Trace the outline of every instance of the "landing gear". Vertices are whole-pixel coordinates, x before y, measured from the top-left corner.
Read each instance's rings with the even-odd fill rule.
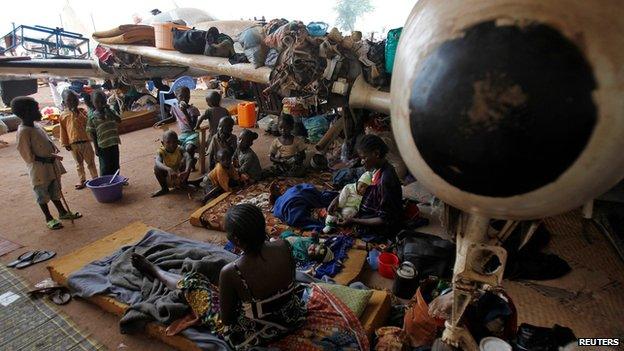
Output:
[[[454,292],[451,318],[446,322],[444,331],[441,339],[437,339],[432,350],[452,350],[456,348],[468,351],[478,351],[478,346],[468,330],[462,325],[462,318],[467,307],[485,291],[497,288],[501,283],[507,256],[505,249],[499,246],[488,245],[490,239],[487,234],[489,226],[489,218],[479,215],[469,214],[465,231],[460,231],[457,236],[457,254],[452,281]]]

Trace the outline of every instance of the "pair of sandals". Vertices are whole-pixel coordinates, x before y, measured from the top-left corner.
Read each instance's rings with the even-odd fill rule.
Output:
[[[59,216],[59,219],[52,218],[54,219],[51,220],[46,222],[47,228],[53,230],[57,230],[63,228],[63,224],[60,220],[73,220],[78,219],[82,217],[82,214],[79,212],[70,213],[72,212],[67,212],[64,214]]]
[[[53,251],[42,251],[37,250],[33,251],[28,251],[22,254],[14,261],[6,265],[10,268],[22,269],[38,263],[46,261],[54,257],[57,254]]]

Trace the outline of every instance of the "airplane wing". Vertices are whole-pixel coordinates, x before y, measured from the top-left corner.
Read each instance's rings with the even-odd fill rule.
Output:
[[[155,61],[168,62],[203,70],[214,75],[226,75],[257,83],[268,84],[270,79],[271,69],[267,67],[254,68],[253,64],[245,63],[231,65],[227,58],[213,57],[201,55],[185,54],[171,50],[162,50],[154,47],[133,45],[103,45],[112,49],[148,58]]]
[[[12,57],[4,57],[0,62],[0,79],[15,79],[20,77],[27,78],[63,77],[82,78],[100,77],[105,78],[112,76],[100,68],[96,60],[84,59],[12,59]]]
[[[182,65],[171,62],[163,62],[140,58],[134,62],[127,64],[122,63],[109,66],[103,65],[96,59],[32,59],[20,57],[0,56],[0,80],[8,80],[38,78],[68,78],[81,79],[98,78],[102,79],[115,78],[120,78],[127,82],[144,81],[156,77],[167,79],[174,79],[181,76],[187,75],[195,77],[204,76],[209,73],[204,70],[188,65]]]

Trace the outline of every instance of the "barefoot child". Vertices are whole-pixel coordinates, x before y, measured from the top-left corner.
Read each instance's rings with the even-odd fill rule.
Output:
[[[213,169],[218,161],[217,156],[217,152],[223,149],[227,149],[230,155],[233,155],[237,147],[237,140],[236,136],[232,134],[234,124],[234,120],[230,117],[222,117],[219,122],[217,129],[217,133],[211,139],[208,149],[208,155],[209,169]]]
[[[195,129],[198,130],[201,124],[204,120],[209,120],[209,135],[208,140],[211,140],[212,138],[217,132],[219,121],[224,117],[230,117],[229,111],[221,106],[220,107],[221,97],[220,92],[212,91],[207,94],[206,101],[209,108],[207,109],[197,122]]]
[[[60,117],[60,138],[62,146],[71,152],[76,164],[77,170],[79,177],[79,183],[75,184],[75,189],[82,189],[85,187],[86,177],[84,163],[86,163],[90,173],[91,179],[96,178],[98,175],[95,163],[95,157],[86,128],[87,122],[87,112],[83,109],[78,107],[78,96],[72,91],[67,89],[62,93],[65,109]]]
[[[178,106],[172,106],[171,111],[172,116],[158,123],[157,126],[169,123],[176,121],[180,130],[179,141],[180,144],[191,157],[194,168],[195,154],[199,145],[199,135],[196,129],[198,118],[200,114],[198,109],[190,103],[190,89],[187,87],[182,87],[176,91],[176,96],[178,100]]]
[[[362,198],[366,190],[372,182],[372,176],[370,172],[365,172],[356,183],[346,184],[341,191],[338,197],[336,197],[328,207],[328,215],[326,219],[326,225],[323,230],[325,234],[330,233],[337,225],[339,219],[343,220],[353,218],[358,213]]]
[[[155,160],[154,173],[161,187],[161,189],[153,193],[152,197],[163,195],[169,192],[169,187],[179,187],[185,185],[190,174],[192,160],[188,153],[178,145],[178,135],[172,130],[168,130],[163,135],[161,141],[161,146],[158,151]]]
[[[232,154],[227,147],[219,150],[217,153],[217,158],[218,162],[213,169],[204,179],[203,185],[205,190],[205,195],[202,201],[204,203],[222,193],[231,191],[231,187],[236,186],[240,180],[239,175],[235,168],[232,165]]]
[[[244,129],[239,136],[238,141],[238,147],[234,154],[233,161],[234,165],[239,173],[241,178],[241,181],[246,184],[252,183],[260,180],[262,171],[259,159],[256,153],[251,148],[254,140],[258,138],[258,134],[248,129]]]
[[[16,97],[11,103],[12,113],[22,120],[17,132],[17,148],[22,158],[26,162],[36,199],[45,217],[47,227],[54,230],[62,228],[62,223],[51,215],[48,205],[50,199],[57,209],[60,219],[76,219],[83,216],[79,213],[70,213],[61,202],[61,191],[60,176],[66,172],[61,162],[62,158],[56,153],[60,152],[41,127],[35,125],[34,122],[42,120],[38,104],[35,100],[29,97]]]
[[[92,114],[87,123],[87,132],[91,134],[95,148],[95,151],[99,158],[101,176],[108,175],[112,175],[120,168],[119,159],[119,144],[121,143],[118,131],[118,126],[121,122],[121,118],[107,105],[106,96],[102,90],[92,92],[92,100],[94,108]]]
[[[294,126],[294,120],[292,115],[284,114],[279,117],[278,126],[280,136],[274,140],[270,148],[270,159],[273,163],[272,172],[275,175],[295,177],[304,177],[306,171],[303,165],[305,158],[305,154],[306,146],[303,140],[299,137],[294,136],[292,133]]]

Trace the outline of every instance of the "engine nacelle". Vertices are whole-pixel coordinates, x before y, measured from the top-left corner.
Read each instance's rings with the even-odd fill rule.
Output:
[[[415,177],[442,200],[465,211],[487,217],[514,219],[530,219],[556,214],[577,207],[608,190],[624,176],[624,22],[624,6],[609,0],[581,1],[548,0],[483,0],[449,1],[421,0],[415,6],[403,30],[395,60],[391,89],[391,110],[394,135],[404,160]]]

